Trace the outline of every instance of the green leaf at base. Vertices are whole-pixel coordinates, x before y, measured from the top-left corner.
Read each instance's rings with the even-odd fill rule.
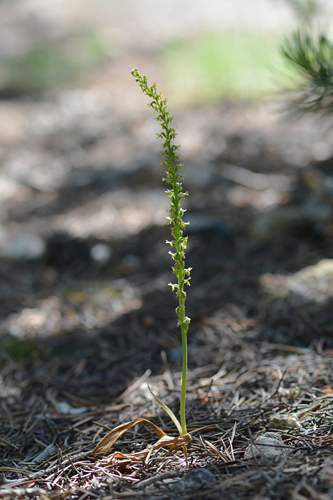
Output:
[[[161,401],[152,391],[148,384],[148,388],[154,398],[157,402],[163,409],[171,419],[174,423],[178,431],[180,436],[184,435],[183,434],[181,425],[179,421],[175,415],[170,408]]]

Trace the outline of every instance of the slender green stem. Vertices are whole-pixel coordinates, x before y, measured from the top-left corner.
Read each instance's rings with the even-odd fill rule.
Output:
[[[180,410],[180,419],[182,430],[182,434],[187,434],[186,413],[186,395],[187,373],[187,332],[183,324],[181,330],[182,338],[182,372],[181,387]]]

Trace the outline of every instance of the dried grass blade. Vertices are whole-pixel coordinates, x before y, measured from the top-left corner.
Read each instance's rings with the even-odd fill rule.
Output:
[[[204,440],[204,442],[215,454],[219,456],[223,462],[228,462],[228,461],[222,452],[214,445],[208,441],[206,440]]]
[[[236,430],[237,426],[237,422],[235,422],[232,430],[232,434],[230,439],[230,443],[232,443],[235,437]]]
[[[224,448],[225,453],[226,455],[229,459],[231,462],[233,459],[233,458],[230,454],[228,449],[223,440],[222,438],[221,441]]]
[[[232,439],[228,438],[230,446],[230,453],[233,461],[237,460],[235,458],[234,452]]]
[[[149,450],[145,448],[145,450],[139,452],[131,453],[124,453],[117,451],[106,457],[106,460],[108,464],[115,465],[119,463],[119,459],[132,461],[136,461],[140,462],[146,457]],[[104,461],[100,462],[103,463]]]

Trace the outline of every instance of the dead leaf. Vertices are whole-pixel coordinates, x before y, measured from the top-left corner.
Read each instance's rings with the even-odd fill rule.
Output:
[[[124,453],[116,451],[105,458],[106,462],[111,465],[116,465],[119,463],[119,459],[125,460],[136,461],[142,461],[147,455],[150,450],[146,449],[144,450],[139,452],[133,453]]]
[[[165,446],[170,446],[172,447],[185,445],[191,443],[192,438],[188,433],[182,436],[172,437],[168,436],[162,429],[154,424],[150,421],[144,418],[138,417],[129,422],[127,422],[118,426],[109,432],[96,446],[90,454],[94,456],[107,453],[116,441],[127,431],[137,425],[143,424],[147,424],[152,427],[155,432],[161,437],[153,446],[153,451]],[[139,460],[149,452],[151,447],[141,452],[126,455],[123,458],[131,457],[134,461],[136,459],[132,457],[140,456]]]
[[[330,385],[326,385],[322,387],[322,392],[325,394],[332,394],[333,392],[333,387]]]
[[[147,448],[141,451],[133,453],[124,453],[117,451],[106,457],[107,464],[118,465],[119,463],[119,459],[123,460],[140,461],[146,458],[148,454],[153,454],[159,449],[166,446],[173,447],[185,446],[191,443],[192,437],[188,434],[183,435],[185,436],[172,437],[165,435],[160,439],[153,445],[148,445]]]

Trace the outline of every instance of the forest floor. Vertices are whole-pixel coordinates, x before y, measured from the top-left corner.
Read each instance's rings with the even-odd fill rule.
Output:
[[[187,423],[193,440],[185,456],[182,448],[147,449],[159,439],[148,425],[132,427],[105,453],[93,456],[92,450],[111,429],[140,416],[160,426],[169,436],[176,437],[176,429],[153,398],[149,389],[178,414],[182,350],[174,309],[177,304],[168,284],[173,279],[166,241],[170,236],[165,221],[167,203],[153,111],[142,109],[140,89],[120,77],[134,66],[132,57],[114,60],[115,76],[105,87],[96,79],[84,90],[64,90],[34,99],[18,95],[0,102],[5,128],[1,131],[2,163],[0,174],[1,219],[0,234],[0,412],[0,499],[79,500],[136,498],[163,499],[330,499],[333,485],[333,315],[333,214],[332,191],[333,169],[332,130],[328,121],[309,116],[297,120],[272,112],[271,104],[225,104],[181,110],[175,113],[188,196],[185,201],[189,223],[186,265],[193,268],[186,309],[191,321],[188,337],[189,361],[187,396]],[[153,56],[144,65],[154,67]]]

